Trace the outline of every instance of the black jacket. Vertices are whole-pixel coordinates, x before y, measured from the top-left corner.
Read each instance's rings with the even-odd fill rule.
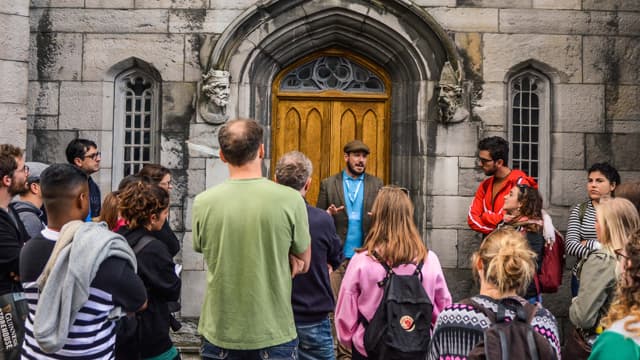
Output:
[[[90,176],[88,180],[89,185],[89,189],[90,211],[90,216],[93,218],[100,216],[101,206],[101,193],[99,187]]]
[[[156,238],[149,243],[136,254],[138,270],[138,274],[146,286],[148,301],[148,308],[137,315],[138,325],[138,334],[137,339],[117,337],[117,359],[138,359],[135,354],[139,353],[142,358],[154,357],[166,351],[173,345],[169,335],[170,325],[170,315],[168,303],[179,300],[181,286],[181,279],[175,274],[175,265],[166,245]],[[154,236],[149,232],[142,228],[132,230],[123,226],[118,232],[126,238],[130,246],[134,248],[139,240],[145,235]]]
[[[0,295],[17,291],[22,291],[21,283],[15,281],[11,278],[10,273],[19,274],[19,258],[21,249],[28,237],[25,230],[20,221],[16,222],[15,219],[19,219],[18,215],[9,207],[9,211],[11,211],[14,217],[13,220],[7,211],[0,209]]]
[[[296,323],[315,323],[327,318],[328,313],[334,311],[335,304],[328,271],[327,265],[331,265],[334,270],[343,262],[342,246],[334,226],[332,217],[324,210],[313,207],[307,204],[307,208],[311,241],[311,261],[308,273],[298,275],[293,279],[292,296],[292,306]]]

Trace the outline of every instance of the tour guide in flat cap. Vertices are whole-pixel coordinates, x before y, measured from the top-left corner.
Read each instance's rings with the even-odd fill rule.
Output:
[[[383,185],[382,180],[372,175],[365,173],[367,160],[370,150],[366,144],[359,140],[354,140],[347,143],[343,148],[344,152],[345,167],[343,171],[321,181],[318,199],[316,206],[327,211],[333,217],[337,233],[342,242],[344,255],[346,260],[336,269],[331,273],[331,285],[336,299],[349,260],[354,254],[354,250],[362,246],[364,238],[369,231],[371,220],[369,213],[379,190]],[[351,358],[350,351],[340,345],[338,351],[338,358]]]

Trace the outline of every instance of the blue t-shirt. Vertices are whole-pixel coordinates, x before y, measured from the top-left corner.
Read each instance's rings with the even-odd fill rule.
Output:
[[[344,248],[344,252],[345,258],[350,259],[354,254],[356,249],[362,246],[363,242],[362,221],[363,200],[364,192],[364,174],[354,179],[348,175],[343,170],[343,188],[345,196],[345,210],[348,217],[348,228]]]

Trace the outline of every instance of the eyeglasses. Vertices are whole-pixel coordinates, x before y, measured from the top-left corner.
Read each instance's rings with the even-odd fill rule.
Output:
[[[92,154],[86,155],[85,154],[84,158],[91,158],[92,160],[96,160],[96,158],[101,157],[101,152],[98,151],[98,152]]]
[[[492,159],[487,159],[480,157],[476,158],[483,164],[481,165],[485,165],[489,163],[495,161]]]
[[[25,164],[22,170],[19,170],[19,172],[29,173],[30,167]]]
[[[625,254],[624,254],[622,249],[615,249],[614,252],[618,261],[625,260],[629,260],[630,257]]]

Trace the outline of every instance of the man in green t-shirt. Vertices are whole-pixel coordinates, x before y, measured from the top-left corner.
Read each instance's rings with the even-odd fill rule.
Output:
[[[311,250],[307,213],[303,198],[295,190],[275,183],[262,177],[262,161],[264,157],[263,128],[254,120],[235,120],[229,122],[219,130],[220,157],[228,166],[230,177],[224,183],[207,190],[196,197],[193,208],[193,244],[195,251],[202,253],[207,266],[206,291],[198,328],[199,333],[205,338],[201,355],[203,359],[216,358],[222,353],[228,354],[228,359],[296,358],[298,344],[291,304],[291,273],[306,272],[310,264]],[[290,269],[289,254],[301,261],[290,261],[296,268]]]

